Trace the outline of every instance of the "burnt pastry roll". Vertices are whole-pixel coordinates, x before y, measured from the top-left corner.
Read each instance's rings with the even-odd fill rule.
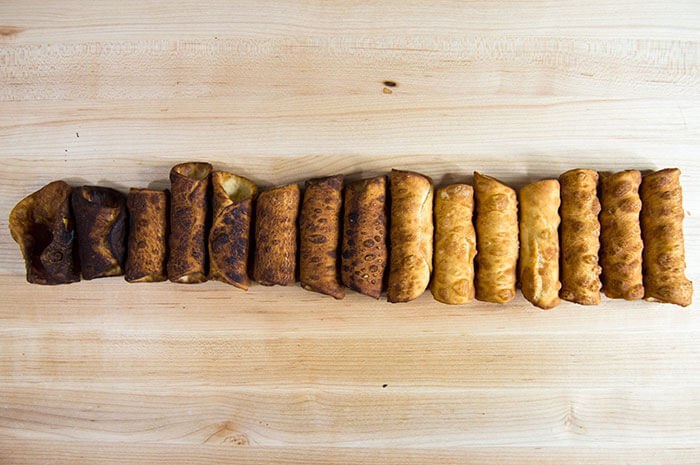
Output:
[[[127,201],[130,227],[129,231],[125,278],[129,282],[161,282],[167,279],[166,273],[168,220],[168,191],[131,188],[128,194]]]
[[[21,200],[10,213],[9,224],[11,236],[19,246],[25,261],[27,282],[36,284],[51,285],[72,283],[80,280],[73,219],[70,204],[71,187],[63,181],[54,181]]]
[[[642,270],[642,252],[643,246],[640,223],[641,202],[638,191],[641,181],[640,171],[630,170],[603,177],[600,181],[600,190],[601,212],[600,216],[601,236],[600,262],[602,267],[602,275],[603,291],[607,297],[634,300],[642,298],[644,293]]]
[[[221,281],[244,290],[249,289],[248,264],[253,204],[258,191],[256,185],[249,179],[231,173],[215,171],[211,175],[212,191],[213,217],[211,230],[209,236],[209,279]]]
[[[598,263],[600,227],[598,216],[601,209],[597,194],[598,174],[595,170],[575,169],[562,174],[559,179],[561,187],[561,276],[562,288],[559,295],[562,299],[584,305],[596,305],[600,303],[600,291],[601,285],[600,276],[601,268]]]
[[[126,197],[112,188],[93,186],[84,186],[73,189],[71,196],[72,209],[74,213],[82,277],[87,280],[124,274],[124,268],[126,256],[127,220]]]
[[[297,184],[291,184],[276,188],[261,193],[258,197],[256,208],[256,215],[255,238],[256,244],[254,268],[254,279],[261,284],[267,286],[278,285],[287,286],[295,283],[297,243],[297,223],[300,199],[300,190]]]
[[[685,259],[683,229],[684,210],[682,204],[682,191],[680,183],[680,169],[673,168],[661,170],[647,175],[643,177],[640,190],[642,203],[641,218],[642,235],[644,240],[643,261],[645,300],[687,306],[692,303],[693,284],[685,275]]]
[[[341,223],[343,176],[338,175],[329,177],[306,180],[300,218],[300,276],[301,286],[305,289],[325,294],[341,300],[344,296],[344,289],[339,280],[338,260],[339,242]]]
[[[518,203],[515,191],[494,178],[474,172],[474,183],[476,215],[475,225],[478,254],[476,258],[477,267],[475,296],[477,300],[501,304],[509,302],[515,297],[516,287],[516,273],[519,250],[518,231]]]
[[[474,203],[473,188],[465,184],[453,184],[436,190],[435,199],[434,213],[435,221],[435,233],[433,267],[433,276],[430,288],[434,298],[440,302],[448,304],[460,304],[469,303],[474,297],[474,258],[477,254],[476,247],[476,235],[472,220]]]
[[[404,302],[412,300],[420,296],[428,286],[432,270],[433,240],[433,183],[431,179],[418,173],[407,171],[392,170],[390,174],[391,211],[390,240],[390,264],[387,293],[388,302]]]
[[[558,180],[543,180],[528,185],[522,188],[519,193],[520,217],[520,242],[519,275],[523,296],[534,305],[543,309],[550,309],[559,304],[559,291],[561,286],[559,279],[559,244],[558,229],[560,222],[559,211],[560,201],[560,186]]]
[[[176,165],[170,171],[171,191],[169,254],[167,268],[168,278],[171,282],[190,284],[204,282],[207,278],[207,242],[208,192],[212,167],[210,163],[193,162]]]
[[[350,183],[345,189],[341,275],[342,283],[347,287],[365,295],[378,299],[383,289],[385,272],[388,255],[387,242],[386,176],[381,176]]]

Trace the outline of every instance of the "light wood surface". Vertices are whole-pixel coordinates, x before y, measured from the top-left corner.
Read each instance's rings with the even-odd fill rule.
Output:
[[[548,313],[531,307],[520,295],[508,306],[479,303],[455,307],[436,303],[428,293],[408,305],[377,302],[351,292],[339,302],[300,289],[253,286],[247,294],[217,282],[198,285],[128,284],[118,277],[53,288],[24,283],[22,259],[6,227],[9,210],[23,197],[53,179],[118,187],[167,186],[168,169],[178,161],[206,160],[268,186],[341,172],[354,179],[398,168],[420,171],[441,182],[469,182],[475,169],[519,186],[578,166],[602,170],[682,168],[688,277],[700,283],[700,3],[693,1],[548,2],[483,1],[283,2],[67,2],[0,2],[0,386],[0,464],[193,463],[388,463],[545,464],[700,463],[700,318],[695,304],[687,309],[642,302],[605,301],[597,308],[564,304]]]

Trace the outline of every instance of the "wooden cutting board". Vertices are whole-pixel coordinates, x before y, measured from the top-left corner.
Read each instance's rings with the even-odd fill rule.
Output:
[[[643,302],[608,301],[590,309],[565,303],[549,313],[535,309],[521,298],[503,307],[480,303],[456,307],[437,304],[428,293],[413,303],[392,306],[351,293],[340,303],[300,289],[254,287],[246,294],[220,283],[128,285],[119,277],[57,287],[31,286],[24,281],[21,257],[6,228],[9,211],[18,200],[53,179],[117,187],[165,186],[171,164],[203,159],[269,186],[338,172],[357,178],[400,168],[422,171],[440,182],[470,181],[475,168],[518,186],[580,166],[607,171],[680,166],[685,197],[688,276],[700,284],[700,3],[635,1],[525,2],[505,1],[263,2],[65,1],[7,1],[0,4],[0,397],[0,464],[382,463],[553,464],[652,463],[695,464],[700,463],[700,319],[696,305],[686,309]]]

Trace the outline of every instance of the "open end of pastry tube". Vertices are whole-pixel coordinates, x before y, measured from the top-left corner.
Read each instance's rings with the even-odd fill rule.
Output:
[[[194,180],[199,181],[204,180],[211,172],[212,166],[208,163],[202,163],[196,162],[194,163],[184,163],[173,167],[173,170],[179,174],[190,178]]]
[[[256,189],[255,185],[250,181],[242,177],[229,174],[223,180],[222,187],[233,203],[237,203],[252,197],[255,193]]]

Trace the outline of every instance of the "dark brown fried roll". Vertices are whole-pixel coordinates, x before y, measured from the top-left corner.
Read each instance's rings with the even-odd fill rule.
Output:
[[[71,186],[62,181],[54,181],[21,200],[10,213],[9,224],[11,236],[18,244],[25,260],[27,281],[31,283],[49,285],[72,283],[80,280],[76,242],[74,238],[74,222],[71,214],[70,201]]]
[[[212,165],[208,163],[196,162],[190,162],[177,165],[172,168],[170,173],[171,187],[171,203],[170,212],[171,218],[169,244],[169,255],[167,267],[168,278],[171,282],[192,284],[206,281],[207,244],[206,225],[208,213],[208,203],[207,199]]]
[[[432,270],[433,246],[433,201],[434,189],[432,179],[418,173],[408,171],[392,170],[390,175],[391,213],[390,239],[391,245],[387,297],[389,302],[405,302],[413,300],[421,295],[428,286]]]
[[[306,180],[305,189],[300,218],[300,280],[303,288],[331,296],[337,299],[341,299],[345,296],[344,289],[339,280],[338,257],[342,201],[343,175]]]
[[[168,191],[131,188],[128,194],[127,200],[130,222],[125,278],[129,282],[158,282],[167,280],[166,274],[168,215]]]
[[[211,176],[212,190],[213,215],[212,226],[209,238],[209,256],[210,262],[209,279],[218,280],[245,290],[249,289],[250,281],[248,274],[248,261],[250,245],[250,233],[253,210],[253,202],[258,192],[257,187],[251,180],[228,172],[214,171]]]
[[[597,195],[598,174],[595,170],[575,169],[563,173],[559,179],[561,186],[561,276],[562,288],[560,292],[560,298],[583,305],[598,305],[601,299],[600,292],[601,285],[600,276],[601,268],[598,263],[600,225],[598,217],[601,208]]]
[[[260,193],[256,208],[256,249],[254,267],[254,279],[262,285],[292,285],[295,281],[297,242],[297,223],[300,199],[300,190],[297,184],[291,184]]]
[[[685,257],[683,227],[684,212],[682,202],[682,189],[680,183],[680,169],[675,168],[662,170],[643,176],[640,190],[642,203],[641,220],[642,235],[644,239],[643,260],[645,300],[687,306],[692,303],[693,286],[691,281],[685,275]]]
[[[87,280],[104,277],[123,275],[126,256],[127,219],[126,196],[111,188],[94,186],[84,186],[73,189],[71,196],[71,201],[76,223],[76,229],[82,276]]]
[[[386,179],[385,175],[373,178],[357,181],[350,184],[345,188],[343,235],[341,270],[342,283],[349,288],[366,295],[378,299],[382,292],[388,255],[387,246]]]
[[[642,298],[644,294],[642,270],[642,252],[643,246],[640,223],[641,202],[638,191],[641,181],[641,172],[630,170],[603,177],[600,182],[600,190],[601,212],[600,216],[601,230],[600,260],[602,267],[602,275],[603,291],[607,297],[634,300]]]

